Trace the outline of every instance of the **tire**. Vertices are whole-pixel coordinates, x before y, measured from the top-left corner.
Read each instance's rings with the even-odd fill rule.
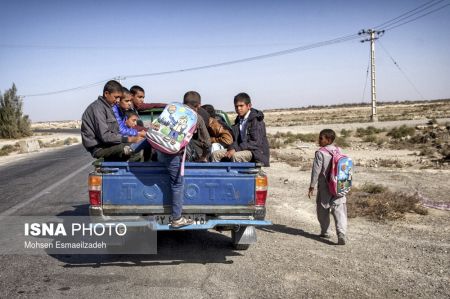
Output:
[[[250,246],[250,244],[233,244],[234,249],[239,250],[248,250]]]

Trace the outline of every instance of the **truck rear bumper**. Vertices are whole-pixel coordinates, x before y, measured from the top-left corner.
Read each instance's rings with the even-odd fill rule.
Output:
[[[119,215],[115,216],[95,215],[91,215],[93,222],[107,222],[122,223],[129,227],[148,227],[154,230],[158,231],[181,230],[204,230],[213,229],[217,227],[232,229],[238,229],[239,227],[252,226],[267,226],[272,225],[272,221],[262,220],[254,220],[250,215],[247,220],[246,217],[238,216],[233,220],[231,216],[227,219],[208,219],[205,223],[199,224],[194,224],[178,228],[172,228],[170,225],[157,223],[152,216],[131,216]]]

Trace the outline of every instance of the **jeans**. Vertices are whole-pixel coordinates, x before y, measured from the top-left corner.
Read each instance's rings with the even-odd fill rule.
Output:
[[[145,139],[144,139],[140,141],[135,143],[133,143],[129,146],[133,149],[134,152],[140,152],[138,151],[145,149],[143,150],[149,149],[151,148],[149,142]]]
[[[169,174],[171,190],[172,194],[172,217],[175,221],[181,217],[182,211],[184,192],[184,177],[180,176],[181,162],[181,155],[171,155],[167,154],[157,151],[157,155],[158,161],[164,164]]]

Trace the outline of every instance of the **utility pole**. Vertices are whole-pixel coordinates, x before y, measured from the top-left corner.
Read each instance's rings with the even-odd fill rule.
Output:
[[[371,122],[377,122],[378,120],[377,110],[376,103],[376,87],[375,64],[375,40],[382,36],[385,31],[383,30],[379,31],[372,29],[362,30],[357,34],[362,35],[368,35],[369,37],[360,41],[363,43],[369,41],[371,42],[370,52],[371,68],[371,99],[372,105]]]

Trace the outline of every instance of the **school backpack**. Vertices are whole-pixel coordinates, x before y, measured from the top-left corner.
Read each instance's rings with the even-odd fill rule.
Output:
[[[328,188],[331,194],[335,197],[342,197],[346,195],[350,190],[352,185],[352,180],[353,162],[351,158],[343,154],[337,146],[333,151],[325,147],[321,147],[319,151],[330,154],[332,158],[330,162],[331,166],[329,176],[327,179],[328,184]]]
[[[146,135],[148,141],[152,147],[166,154],[176,154],[186,147],[192,137],[197,125],[197,113],[187,106],[180,103],[173,102],[167,105],[159,117],[153,121],[151,126]]]

